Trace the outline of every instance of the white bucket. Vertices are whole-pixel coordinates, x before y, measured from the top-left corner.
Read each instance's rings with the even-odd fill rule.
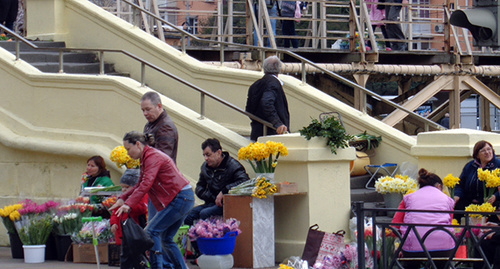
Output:
[[[23,245],[24,255],[24,259],[25,263],[43,263],[45,260],[45,249],[46,245]]]
[[[228,269],[232,268],[234,264],[234,260],[232,254],[227,254],[229,255],[202,255],[197,259],[197,263],[200,268],[201,269]]]

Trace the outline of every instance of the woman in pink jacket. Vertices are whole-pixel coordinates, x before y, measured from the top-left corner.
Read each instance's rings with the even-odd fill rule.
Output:
[[[372,28],[374,33],[377,27],[381,29],[384,39],[388,38],[385,25],[382,21],[385,20],[385,5],[378,5],[379,1],[380,0],[364,0],[367,2],[367,6],[370,12],[370,19],[372,23]],[[391,46],[389,41],[385,41],[387,51],[392,51]],[[369,39],[367,42],[367,46],[371,48],[373,47]]]
[[[419,171],[419,176],[418,181],[421,188],[415,192],[404,196],[399,209],[441,211],[453,211],[454,205],[454,200],[442,192],[443,182],[437,175],[422,168]],[[393,219],[393,223],[420,224],[452,225],[453,214],[446,213],[424,212],[397,212]],[[424,241],[424,245],[432,257],[449,257],[455,246],[454,238],[446,232],[441,230],[433,230]],[[409,235],[402,248],[404,257],[426,257],[422,247],[414,232],[410,231]],[[416,225],[415,228],[422,239],[425,237],[427,232],[436,227],[428,226],[422,226]],[[404,268],[419,268],[419,262],[409,262]],[[409,228],[409,226],[401,225],[400,230],[403,238]],[[437,268],[443,268],[446,261],[441,264],[435,261]],[[455,231],[451,227],[447,228],[453,235]]]
[[[158,212],[153,218],[149,220],[145,230],[151,237],[155,243],[150,253],[151,268],[163,268],[165,262],[173,263],[171,268],[188,269],[177,244],[172,240],[190,210],[192,209],[195,200],[193,190],[188,181],[181,173],[172,159],[164,153],[154,148],[148,146],[149,141],[153,137],[137,132],[129,132],[124,136],[123,143],[130,157],[136,159],[140,159],[141,172],[139,182],[137,185],[121,195],[115,205],[109,209],[119,208],[116,213],[118,217],[123,213],[128,213],[131,207],[141,201],[147,193],[151,201]]]

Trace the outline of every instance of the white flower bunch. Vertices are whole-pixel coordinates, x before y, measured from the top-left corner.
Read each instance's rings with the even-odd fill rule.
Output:
[[[375,187],[376,191],[382,194],[393,193],[399,193],[406,194],[409,192],[413,192],[419,188],[418,182],[414,179],[407,176],[396,175],[395,177],[386,176],[384,177],[380,177],[375,183]]]

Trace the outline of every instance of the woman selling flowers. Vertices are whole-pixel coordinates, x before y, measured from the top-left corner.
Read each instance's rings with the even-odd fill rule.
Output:
[[[500,167],[500,160],[495,157],[495,153],[492,144],[486,141],[482,140],[475,144],[473,151],[473,160],[467,163],[464,167],[460,177],[460,183],[455,188],[455,194],[454,199],[456,204],[455,206],[455,210],[463,210],[471,204],[482,204],[484,202],[484,182],[478,179],[478,169],[481,168],[485,170],[493,170]],[[499,194],[497,191],[494,196],[490,197],[488,202],[493,203],[499,198]],[[459,219],[462,215],[455,214],[455,218]]]
[[[442,180],[435,174],[429,172],[422,168],[419,172],[418,182],[421,188],[413,193],[404,196],[399,209],[419,210],[453,211],[454,201],[450,197],[442,192],[443,184]],[[402,212],[397,212],[394,217],[393,223],[451,225],[452,223],[452,214],[442,213]],[[455,246],[454,238],[444,231],[440,230],[433,230],[425,240],[425,246],[432,257],[448,257]],[[426,257],[414,231],[411,230],[402,248],[404,257]],[[421,238],[424,238],[427,232],[434,227],[428,226],[422,226],[416,225],[415,227]],[[408,262],[404,268],[420,268],[419,262]],[[403,224],[400,228],[403,238],[410,227]],[[443,264],[436,262],[437,268],[443,268]],[[453,228],[448,228],[453,235]]]
[[[124,135],[124,146],[127,150],[131,158],[140,159],[141,174],[138,184],[120,196],[115,205],[110,208],[110,210],[117,208],[116,214],[119,216],[123,213],[128,213],[131,206],[137,203],[148,193],[151,201],[158,212],[149,222],[145,229],[155,242],[150,256],[151,264],[151,268],[163,268],[164,260],[174,263],[172,268],[180,268],[187,269],[182,255],[177,245],[172,239],[183,222],[188,213],[194,205],[194,193],[188,181],[180,172],[172,159],[162,152],[147,145],[152,136],[133,131]]]
[[[100,156],[93,156],[87,160],[87,167],[86,171],[82,177],[82,191],[86,187],[105,187],[114,186],[114,184],[110,178],[110,172],[106,169],[106,165],[104,159]],[[100,203],[102,198],[98,196],[91,196],[91,202],[95,204]]]

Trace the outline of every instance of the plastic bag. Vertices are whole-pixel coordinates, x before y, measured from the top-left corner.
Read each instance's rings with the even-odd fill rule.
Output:
[[[282,267],[286,268],[287,265],[288,267],[292,267],[294,269],[308,269],[308,262],[304,260],[297,256],[292,256],[286,259],[280,264],[285,265],[285,266],[279,266]]]
[[[418,167],[416,164],[409,162],[403,162],[400,167],[400,172],[404,177],[405,175],[411,178],[416,179],[418,178]]]
[[[342,41],[343,40],[339,39],[335,41],[331,46],[332,49],[335,49],[340,50],[341,49],[341,45]]]

